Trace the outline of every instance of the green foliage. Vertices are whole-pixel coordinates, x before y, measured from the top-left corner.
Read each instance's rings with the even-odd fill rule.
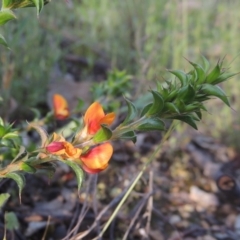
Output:
[[[19,197],[21,203],[21,194],[22,190],[25,185],[25,178],[23,174],[21,173],[15,172],[11,172],[9,173],[8,173],[4,176],[7,178],[13,179],[17,184],[19,191]]]
[[[123,95],[127,97],[129,96],[129,91],[131,90],[132,86],[131,79],[132,77],[125,72],[127,71],[112,70],[114,71],[109,72],[106,80],[100,83],[94,83],[91,89],[91,92],[93,96],[93,99],[96,100],[101,101],[103,97],[106,102],[106,96],[108,101],[108,102],[107,106],[109,111],[110,110],[115,109],[119,107],[119,98],[123,96]]]
[[[11,9],[15,9],[29,7],[36,7],[37,11],[38,15],[39,14],[45,4],[46,4],[51,0],[2,0],[2,6],[0,12],[0,25],[3,25],[7,23],[7,22],[16,18],[15,14],[11,11]],[[1,36],[0,44],[1,44],[6,47],[8,47],[8,45],[5,39]]]
[[[8,199],[9,199],[10,195],[9,193],[4,193],[0,194],[0,210]]]
[[[6,229],[11,231],[19,229],[19,222],[15,213],[13,212],[6,212],[4,216],[5,221],[5,225]]]
[[[3,25],[9,21],[13,19],[16,19],[16,17],[12,11],[5,9],[7,10],[1,10],[0,13],[0,25]]]
[[[36,7],[39,13],[41,11],[45,3],[46,4],[48,3],[52,0],[2,0],[2,9],[13,9],[29,7]]]
[[[101,129],[94,135],[93,140],[96,143],[100,143],[108,140],[111,139],[112,135],[112,131],[111,130],[108,126],[104,125],[102,125]]]
[[[78,186],[78,192],[80,189],[83,181],[84,175],[82,168],[77,163],[70,160],[64,161],[65,165],[66,164],[75,172],[77,180]]]
[[[160,118],[156,117],[150,117],[152,118],[147,118],[143,120],[139,126],[138,125],[137,130],[144,131],[153,131],[158,130],[156,131],[161,131],[165,130],[165,125],[164,123]]]
[[[182,121],[197,129],[196,121],[199,121],[202,117],[201,111],[206,111],[204,104],[204,102],[214,97],[221,99],[228,107],[230,104],[227,97],[221,88],[215,85],[218,81],[219,77],[222,76],[221,81],[225,81],[235,74],[229,74],[224,71],[219,63],[209,72],[209,61],[203,57],[203,65],[188,61],[193,66],[193,70],[187,73],[181,70],[170,70],[169,72],[173,74],[176,78],[176,81],[168,80],[163,84],[157,83],[157,90],[152,90],[151,92],[153,100],[142,108],[140,116],[142,119],[135,129],[144,131],[149,130],[165,130],[164,123],[158,118],[165,119],[174,119]],[[133,109],[137,109],[131,102],[131,106],[128,102],[128,114],[126,118],[133,115]],[[134,116],[136,115],[136,111],[134,110]]]
[[[147,111],[145,115],[148,116],[152,116],[159,115],[164,107],[164,101],[161,94],[159,92],[155,91],[151,91],[151,92],[153,96],[153,102]]]
[[[122,124],[121,125],[123,126],[129,123],[135,119],[137,115],[137,109],[133,103],[129,100],[126,97],[125,100],[128,108],[127,113],[127,115],[124,120]]]
[[[134,131],[128,131],[124,133],[119,136],[119,139],[129,140],[133,142],[134,143],[136,143],[137,139],[137,137]]]

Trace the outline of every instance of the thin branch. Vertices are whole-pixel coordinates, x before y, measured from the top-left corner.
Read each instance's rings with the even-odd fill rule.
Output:
[[[128,235],[139,216],[139,215],[141,212],[141,211],[145,205],[150,196],[154,193],[152,192],[149,193],[142,199],[137,211],[136,212],[134,217],[133,217],[129,226],[123,237],[123,240],[127,240]]]

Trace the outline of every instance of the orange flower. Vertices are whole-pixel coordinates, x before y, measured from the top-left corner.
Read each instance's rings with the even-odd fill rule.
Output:
[[[78,148],[76,148],[70,143],[66,141],[61,141],[57,142],[55,141],[46,146],[47,153],[48,152],[55,155],[60,156],[64,159],[68,158],[75,159],[79,159],[79,158],[81,154],[82,150]]]
[[[115,113],[113,113],[105,114],[102,107],[98,102],[94,102],[87,110],[84,117],[84,121],[86,128],[86,132],[91,135],[95,134],[101,128],[101,124],[111,125],[113,122],[115,118]]]
[[[81,155],[81,157],[80,158],[83,164],[82,166],[85,171],[92,174],[97,173],[107,168],[108,164],[109,161],[113,153],[113,148],[111,144],[109,143],[104,143],[102,144],[97,146],[91,149],[85,154]]]
[[[69,117],[70,114],[67,101],[66,100],[62,95],[58,94],[54,94],[53,97],[53,103],[54,115],[57,120],[64,120]]]

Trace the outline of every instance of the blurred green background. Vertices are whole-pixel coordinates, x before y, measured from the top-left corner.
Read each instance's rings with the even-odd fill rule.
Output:
[[[194,61],[199,61],[202,53],[214,66],[219,59],[225,58],[224,66],[232,72],[239,72],[240,66],[240,59],[239,55],[240,49],[239,33],[240,27],[240,2],[236,0],[223,1],[193,0],[118,0],[77,0],[59,1],[53,0],[43,10],[38,19],[34,8],[15,11],[19,20],[10,22],[1,28],[1,32],[8,41],[11,51],[1,47],[0,58],[1,62],[0,69],[3,81],[12,86],[5,88],[4,92],[13,98],[20,114],[30,107],[40,107],[46,103],[49,89],[49,81],[53,78],[60,85],[64,74],[68,72],[69,67],[63,59],[67,56],[79,57],[88,63],[85,67],[79,67],[73,79],[77,81],[98,81],[97,74],[92,74],[95,63],[101,63],[108,69],[117,69],[124,70],[133,77],[135,98],[139,97],[148,90],[154,81],[163,81],[170,76],[165,69],[182,69],[187,71],[191,69],[185,58]],[[235,145],[239,139],[240,120],[239,109],[239,100],[240,84],[237,76],[222,86],[229,97],[234,110],[230,109],[217,100],[212,101],[208,105],[210,115],[206,115],[199,128],[201,132],[206,132],[216,137],[221,137],[230,144]],[[60,75],[53,74],[57,65],[60,69]],[[70,87],[64,91],[71,93]]]

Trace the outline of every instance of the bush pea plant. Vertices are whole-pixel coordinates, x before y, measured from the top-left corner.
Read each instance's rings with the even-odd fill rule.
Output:
[[[155,89],[149,90],[152,97],[146,105],[141,107],[138,106],[128,98],[125,98],[126,110],[125,118],[116,127],[112,128],[112,124],[116,119],[118,112],[116,111],[105,113],[103,107],[100,102],[96,101],[91,104],[87,109],[83,117],[76,120],[78,127],[73,130],[71,136],[67,138],[63,133],[48,133],[43,126],[53,119],[61,121],[70,118],[73,113],[69,111],[68,103],[64,97],[59,94],[53,95],[53,112],[48,114],[45,118],[30,122],[24,130],[18,130],[12,124],[0,119],[0,145],[1,149],[0,176],[1,179],[13,179],[17,183],[19,190],[19,197],[21,201],[21,192],[25,185],[25,179],[24,174],[29,173],[33,174],[37,173],[46,174],[51,177],[58,166],[55,162],[61,162],[68,165],[75,172],[78,185],[78,190],[80,190],[85,174],[96,174],[106,169],[114,152],[111,142],[121,139],[126,140],[137,141],[137,132],[142,131],[166,131],[164,139],[168,138],[173,127],[167,128],[165,122],[178,120],[184,122],[197,129],[197,124],[202,118],[202,112],[207,110],[205,106],[205,102],[215,97],[221,99],[224,103],[230,107],[228,99],[223,91],[217,84],[224,82],[236,74],[227,72],[222,67],[222,61],[217,63],[215,67],[211,68],[207,59],[203,56],[201,64],[188,61],[192,68],[191,72],[185,72],[181,70],[168,70],[175,78],[164,81],[166,83],[157,83]],[[2,3],[2,8],[0,12],[0,23],[5,25],[9,20],[16,19],[12,9],[36,6],[38,14],[48,1],[38,0],[4,0]],[[41,140],[40,146],[30,152],[24,144],[21,138],[20,131],[26,131],[32,128],[39,133]],[[108,221],[100,234],[101,236],[109,225],[111,221],[137,182],[148,165],[155,157],[150,158],[134,181],[123,199],[119,204],[112,216]],[[9,196],[7,193],[0,195],[0,207],[6,201]],[[8,46],[6,41],[3,36],[0,37],[1,45]],[[125,83],[130,79],[124,72],[122,77]],[[110,93],[101,85],[102,95]],[[116,85],[111,90],[113,93],[119,87]],[[97,91],[97,85],[95,85],[93,90],[101,93],[101,91]],[[100,93],[99,98],[103,98]]]

